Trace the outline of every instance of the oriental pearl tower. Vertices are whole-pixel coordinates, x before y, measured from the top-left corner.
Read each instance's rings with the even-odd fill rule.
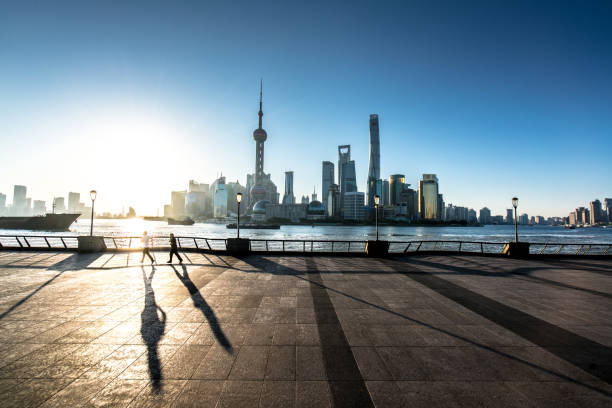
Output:
[[[259,110],[258,114],[259,118],[259,126],[253,133],[253,137],[256,143],[256,157],[255,178],[255,182],[250,192],[251,196],[251,203],[256,203],[267,198],[266,195],[267,191],[263,184],[264,178],[264,143],[267,138],[267,133],[262,127],[262,119],[263,115],[262,106],[262,80],[260,83],[260,95]]]

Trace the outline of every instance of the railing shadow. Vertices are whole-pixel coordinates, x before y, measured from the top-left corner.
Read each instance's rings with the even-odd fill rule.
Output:
[[[141,267],[145,291],[145,303],[144,308],[141,314],[141,335],[147,347],[148,364],[149,374],[154,392],[159,393],[161,389],[162,370],[159,357],[158,348],[158,344],[165,332],[166,320],[166,313],[156,304],[155,295],[152,286],[152,281],[155,271],[154,266],[148,278],[143,267]],[[158,313],[158,309],[161,314],[161,318]]]
[[[207,320],[216,339],[228,353],[233,354],[233,348],[230,342],[225,335],[219,324],[217,317],[212,309],[205,300],[196,286],[190,278],[185,265],[181,265],[182,271],[182,275],[173,264],[171,266],[176,275],[184,286],[188,289],[190,296],[195,307],[200,310],[203,315]]]

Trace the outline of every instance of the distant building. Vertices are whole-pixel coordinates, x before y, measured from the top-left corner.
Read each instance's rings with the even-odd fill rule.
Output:
[[[496,215],[491,217],[491,223],[494,224],[499,225],[504,224],[504,217],[501,215]]]
[[[362,192],[346,192],[344,200],[344,220],[351,220],[360,221],[365,219],[365,194]]]
[[[473,209],[469,209],[468,212],[468,223],[472,224],[476,224],[478,223],[477,214],[475,210]]]
[[[602,222],[602,207],[601,202],[597,199],[594,201],[590,202],[590,224],[593,225],[598,224],[598,223]]]
[[[381,202],[383,206],[388,206],[390,205],[389,190],[389,180],[384,179],[386,180],[382,180],[382,189]]]
[[[404,188],[405,180],[405,176],[402,174],[395,174],[389,176],[389,205],[394,206],[399,202],[399,196]]]
[[[173,216],[180,217],[185,215],[185,203],[186,191],[184,190],[182,191],[175,191],[171,192],[171,203]]]
[[[479,223],[484,225],[492,223],[491,222],[491,212],[487,207],[483,207],[483,208],[479,210]]]
[[[356,192],[357,188],[355,166],[355,162],[351,158],[350,152],[351,150],[351,145],[340,145],[338,148],[338,183],[340,190],[340,209],[343,213],[344,205],[344,195],[348,192]]]
[[[226,187],[225,182],[225,177],[221,176],[215,183],[215,188],[213,198],[213,216],[216,218],[223,218],[227,217],[227,210],[228,196]]]
[[[3,215],[6,211],[6,195],[1,193],[0,194],[0,215]]]
[[[606,220],[604,221],[611,222],[612,224],[612,198],[604,198],[603,201],[603,209],[605,216]]]
[[[422,179],[419,183],[419,214],[422,219],[431,220],[440,220],[440,211],[438,207],[439,203],[438,190],[438,180],[435,174],[423,174]]]
[[[293,190],[293,171],[288,171],[286,172],[285,173],[285,193],[282,200],[282,204],[295,204],[295,198]]]
[[[73,213],[81,213],[82,209],[81,210],[80,199],[80,193],[76,192],[69,192],[68,197],[68,212]]]
[[[26,186],[18,185],[14,185],[13,201],[12,208],[12,213],[17,216],[22,215],[26,215],[26,198],[27,190]]]
[[[46,213],[46,208],[45,201],[39,200],[35,200],[33,203],[32,213],[36,216],[41,215],[45,215]]]
[[[305,195],[307,196],[302,196],[301,199],[301,204],[309,204],[310,201],[309,196]]]
[[[403,188],[398,197],[397,201],[395,205],[395,216],[399,216],[407,218],[411,221],[415,221],[418,217],[418,195],[417,191],[408,187],[405,183]]]
[[[367,182],[367,205],[370,207],[374,207],[374,195],[380,195],[380,190],[377,190],[377,181],[380,180],[380,148],[379,127],[378,114],[371,114],[369,119],[370,139],[370,147],[369,166]]]
[[[519,216],[518,223],[522,225],[528,225],[529,223],[529,217],[526,213]]]
[[[326,219],[325,208],[321,202],[317,200],[312,200],[307,207],[307,213],[306,218],[309,220],[321,220]]]
[[[329,161],[322,161],[322,188],[321,192],[322,196],[322,202],[327,209],[329,206],[328,200],[329,194],[329,190],[330,186],[334,183],[334,164]]]
[[[164,217],[173,217],[174,215],[172,211],[172,206],[168,204],[167,203],[164,207],[163,211]]]
[[[535,217],[535,224],[542,225],[546,224],[545,218],[543,216],[539,216],[539,215]]]
[[[514,224],[513,213],[513,209],[507,209],[506,212],[507,210],[505,221],[506,224]]]
[[[247,191],[245,187],[240,184],[238,180],[234,182],[226,182],[225,186],[227,193],[227,209],[228,215],[237,214],[238,211],[237,196],[238,193],[242,193],[243,197],[247,195]],[[246,213],[249,208],[241,203],[240,209],[241,213]]]
[[[328,196],[326,200],[328,204],[326,209],[328,217],[340,217],[340,194],[338,185],[332,183],[329,187]]]
[[[303,219],[307,218],[307,212],[308,204],[267,204],[265,208],[266,214],[266,219],[275,218],[287,219],[293,222],[298,222]]]
[[[56,213],[64,213],[65,211],[65,202],[63,197],[55,197],[53,201],[53,212]]]

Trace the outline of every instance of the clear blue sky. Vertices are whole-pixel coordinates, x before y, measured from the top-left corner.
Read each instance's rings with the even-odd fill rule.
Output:
[[[361,191],[365,190],[368,161],[368,119],[371,112],[380,114],[382,176],[402,172],[414,187],[422,173],[437,173],[446,202],[478,209],[485,205],[501,215],[515,194],[521,198],[519,211],[535,215],[566,215],[572,208],[612,194],[612,4],[608,1],[345,2],[148,2],[126,4],[106,1],[42,2],[3,2],[0,11],[0,189],[11,201],[13,184],[26,184],[32,198],[50,201],[52,196],[98,188],[100,210],[116,210],[132,204],[139,213],[154,211],[169,200],[170,190],[185,189],[189,178],[211,183],[219,172],[244,184],[246,173],[254,170],[253,130],[257,125],[259,78],[264,77],[264,126],[268,133],[264,165],[283,194],[284,171],[293,169],[297,196],[321,189],[321,160],[337,161],[337,144],[351,144]]]

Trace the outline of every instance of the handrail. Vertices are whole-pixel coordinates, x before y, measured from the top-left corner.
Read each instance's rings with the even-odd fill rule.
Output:
[[[362,240],[304,239],[250,238],[250,250],[254,252],[310,252],[356,253],[364,251],[368,241]],[[508,241],[441,240],[426,240],[388,241],[390,245],[389,253],[406,254],[428,252],[442,253],[447,252],[494,254],[501,252]],[[44,249],[63,250],[77,250],[78,235],[0,235],[0,249],[5,250],[17,249],[28,250]],[[599,255],[612,256],[612,243],[580,242],[530,242],[531,253],[538,255]],[[176,237],[181,250],[204,251],[225,251],[227,247],[227,238],[217,238],[190,236]],[[120,236],[112,235],[103,237],[110,250],[139,250],[140,245],[133,245],[133,241],[139,243],[142,236]],[[152,248],[164,249],[169,247],[168,236],[152,236]],[[206,245],[199,244],[197,240],[203,240]]]

